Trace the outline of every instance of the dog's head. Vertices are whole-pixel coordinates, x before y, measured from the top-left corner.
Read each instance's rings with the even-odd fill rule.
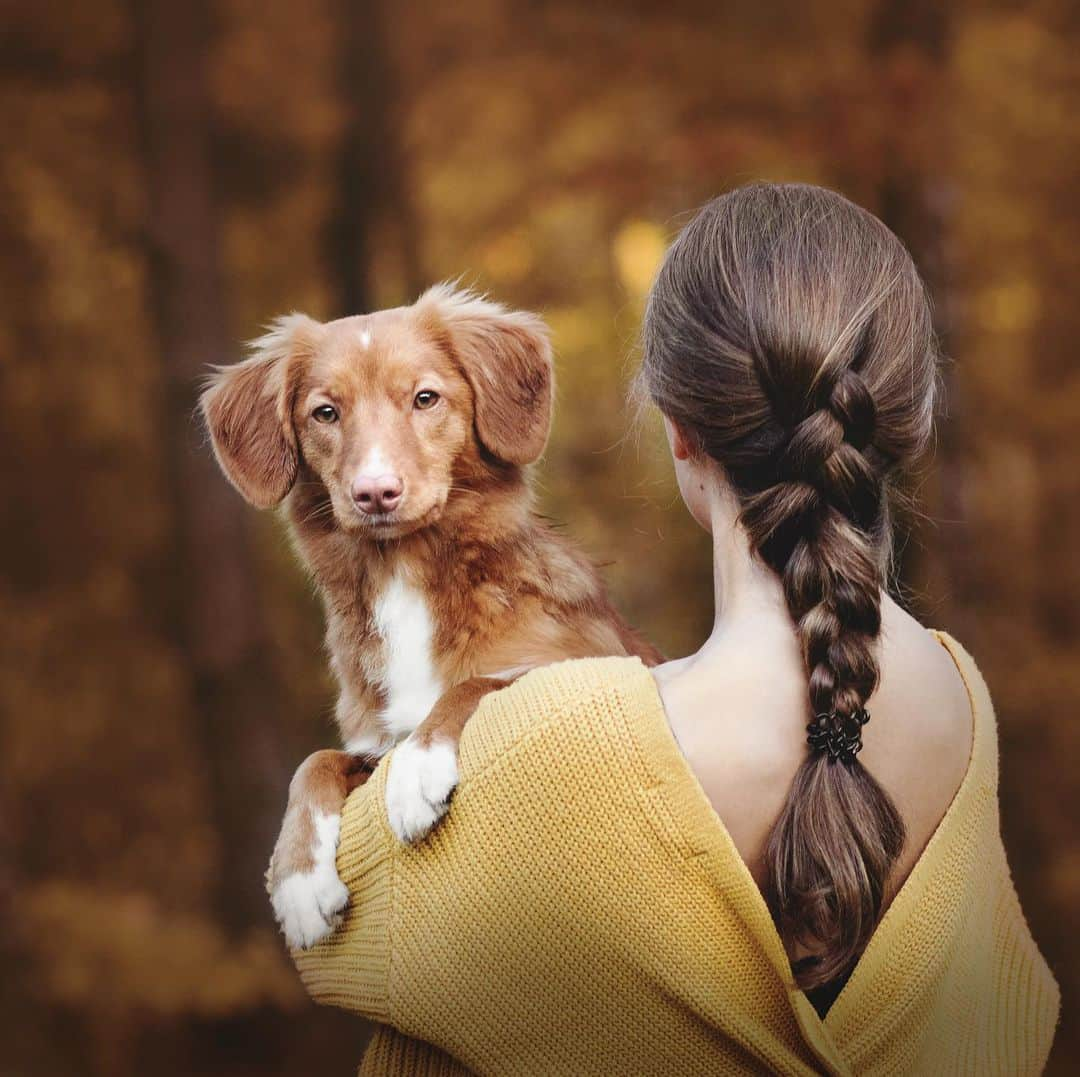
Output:
[[[298,313],[284,317],[252,345],[253,354],[243,362],[215,370],[200,402],[218,460],[227,477],[251,504],[264,509],[281,502],[307,464],[327,491],[340,527],[379,538],[396,538],[437,521],[456,486],[482,473],[527,465],[542,453],[551,423],[552,365],[546,327],[536,315],[509,311],[478,296],[442,285],[430,289],[412,306],[322,324]]]

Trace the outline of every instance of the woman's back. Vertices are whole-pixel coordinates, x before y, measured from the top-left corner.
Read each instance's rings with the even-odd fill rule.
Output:
[[[805,757],[806,677],[801,654],[786,609],[755,612],[742,623],[737,620],[704,651],[654,669],[669,723],[682,752],[759,886],[766,888],[764,856],[768,838],[796,772]],[[885,905],[898,890],[949,806],[968,767],[972,743],[972,704],[958,668],[939,640],[888,598],[882,606],[881,679],[867,706],[874,719],[866,728],[860,760],[875,776],[898,807],[907,837],[887,883]]]

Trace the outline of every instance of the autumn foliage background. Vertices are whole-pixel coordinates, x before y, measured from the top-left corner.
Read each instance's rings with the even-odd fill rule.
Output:
[[[192,410],[205,364],[232,361],[271,316],[296,308],[323,318],[399,304],[435,280],[455,276],[548,317],[559,357],[560,396],[554,437],[537,477],[544,508],[603,563],[620,605],[672,655],[695,646],[711,621],[708,548],[679,506],[654,424],[634,431],[624,399],[644,293],[666,242],[698,203],[753,177],[830,184],[879,213],[909,245],[931,284],[946,352],[948,404],[901,561],[905,599],[927,622],[955,633],[980,661],[999,706],[1004,834],[1025,910],[1066,994],[1052,1072],[1076,1072],[1080,1045],[1069,1015],[1078,998],[1080,839],[1076,824],[1080,742],[1080,321],[1079,282],[1080,8],[1066,0],[833,0],[829,3],[468,0],[447,4],[354,0],[85,0],[78,4],[3,2],[0,47],[0,375],[4,436],[0,768],[0,1059],[4,1074],[350,1074],[368,1032],[362,1023],[308,1004],[274,929],[260,881],[293,767],[309,750],[334,743],[319,610],[275,517],[250,511],[216,473]]]

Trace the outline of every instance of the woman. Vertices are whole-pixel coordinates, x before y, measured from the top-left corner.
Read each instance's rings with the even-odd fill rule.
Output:
[[[338,866],[353,895],[349,921],[327,945],[297,959],[312,994],[382,1022],[360,1073],[624,1074],[773,1073],[1037,1073],[1045,1064],[1058,1015],[1058,987],[1031,939],[1014,891],[998,831],[996,719],[974,661],[948,636],[922,628],[883,592],[890,551],[889,486],[930,440],[936,379],[934,342],[925,290],[904,247],[876,218],[835,194],[808,186],[754,185],[717,198],[697,215],[670,249],[648,301],[640,384],[663,414],[683,501],[713,539],[716,613],[713,632],[696,654],[649,671],[635,658],[584,659],[536,671],[482,704],[462,743],[461,781],[449,816],[429,842],[412,850],[393,841],[382,806],[386,764],[349,800]]]

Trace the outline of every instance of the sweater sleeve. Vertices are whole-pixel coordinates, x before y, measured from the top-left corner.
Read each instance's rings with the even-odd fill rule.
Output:
[[[292,952],[305,987],[316,1002],[348,1009],[375,1022],[389,1022],[389,978],[391,947],[391,927],[395,885],[395,840],[386,820],[384,804],[387,762],[384,758],[366,783],[354,790],[344,806],[337,860],[338,874],[349,890],[350,900],[343,923],[334,934],[311,950]]]
[[[369,1050],[380,1053],[380,1072],[413,1072],[420,1056],[425,1060],[422,1072],[440,1075],[466,1073],[450,1056],[428,1050],[427,1042],[446,1047],[456,1042],[455,1021],[485,1022],[482,1014],[468,1013],[480,986],[496,971],[507,969],[506,940],[522,941],[520,913],[536,903],[527,893],[534,880],[535,856],[566,833],[557,827],[557,813],[567,788],[544,763],[577,753],[581,734],[577,716],[598,701],[596,660],[584,660],[533,671],[505,690],[486,697],[466,727],[459,749],[460,781],[448,814],[427,838],[413,847],[400,843],[389,827],[385,805],[386,780],[395,760],[393,750],[380,762],[367,782],[352,792],[343,810],[337,869],[350,894],[350,903],[339,930],[311,950],[292,953],[305,987],[317,1003],[341,1007],[404,1034],[404,1038],[379,1031]]]
[[[407,1036],[388,1026],[380,1025],[376,1029],[369,1043],[358,1071],[357,1077],[471,1077],[472,1072],[437,1047]]]
[[[404,1034],[391,1025],[390,975],[395,896],[397,843],[388,826],[384,809],[387,766],[384,760],[365,784],[354,791],[344,808],[337,864],[339,874],[350,891],[350,903],[343,923],[332,937],[310,951],[294,951],[293,956],[308,992],[319,1004],[340,1006],[377,1023],[358,1072],[358,1077],[469,1077],[470,1071],[437,1047]]]

